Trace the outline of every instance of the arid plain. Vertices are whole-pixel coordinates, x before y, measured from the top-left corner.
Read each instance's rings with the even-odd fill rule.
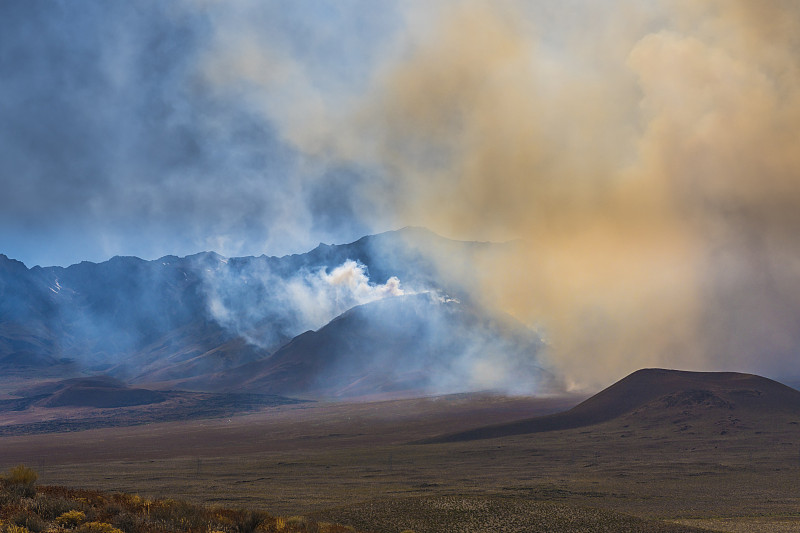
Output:
[[[42,483],[137,493],[143,496],[182,498],[206,504],[259,508],[273,513],[308,514],[353,525],[364,531],[437,531],[446,498],[459,498],[459,504],[450,508],[448,522],[464,520],[480,532],[482,515],[497,515],[496,505],[508,514],[508,523],[536,516],[536,504],[580,512],[618,512],[651,521],[642,531],[676,523],[722,531],[800,531],[800,419],[793,411],[757,412],[720,404],[726,396],[671,397],[604,422],[569,429],[468,440],[423,444],[417,442],[446,434],[564,411],[584,399],[576,397],[529,398],[473,394],[421,399],[376,400],[341,403],[316,402],[263,408],[253,413],[231,417],[161,423],[52,434],[0,437],[0,468],[23,462],[37,469]]]

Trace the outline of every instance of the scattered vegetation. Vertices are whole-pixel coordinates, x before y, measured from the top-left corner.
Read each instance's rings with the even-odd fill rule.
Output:
[[[376,533],[475,533],[493,532],[514,533],[593,533],[597,532],[630,533],[710,533],[710,530],[665,522],[640,518],[617,512],[572,505],[550,501],[537,501],[525,498],[449,495],[382,499],[357,503],[314,513],[313,517],[345,521],[359,528]]]
[[[70,489],[64,487],[36,486],[37,474],[31,469],[21,465],[11,469],[6,476],[0,477],[0,533],[150,533],[173,532],[212,533],[357,533],[354,529],[346,526],[313,520],[306,517],[278,517],[259,511],[208,507],[170,499],[152,500],[129,494]]]
[[[76,527],[85,521],[86,515],[83,511],[75,510],[71,510],[61,514],[58,518],[57,516],[56,523],[60,526],[67,529],[71,529]]]
[[[0,479],[0,533],[315,533],[357,533],[362,530],[377,533],[463,533],[493,531],[536,533],[613,531],[617,533],[698,533],[710,530],[683,525],[639,518],[612,511],[587,508],[555,502],[536,501],[529,498],[462,496],[431,496],[375,500],[315,513],[310,516],[274,516],[262,511],[205,506],[174,499],[146,499],[137,495],[73,489],[56,486],[36,486],[37,473],[25,466],[16,466]],[[336,522],[349,522],[360,529],[342,525]]]
[[[6,490],[15,495],[23,497],[32,497],[36,494],[35,483],[38,478],[38,474],[33,470],[23,465],[19,465],[9,470],[8,474],[1,479]]]

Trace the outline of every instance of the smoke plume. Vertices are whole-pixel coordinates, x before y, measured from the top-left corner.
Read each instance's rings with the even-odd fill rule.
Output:
[[[637,2],[475,2],[403,3],[403,28],[379,46],[381,61],[358,91],[319,90],[292,57],[276,59],[252,47],[217,46],[211,73],[225,65],[225,79],[246,79],[272,106],[263,113],[278,124],[289,142],[311,158],[371,170],[375,178],[360,186],[364,217],[393,225],[417,224],[448,236],[466,239],[522,240],[513,252],[482,267],[479,279],[466,280],[484,302],[545,330],[551,346],[550,359],[578,386],[595,386],[641,366],[757,371],[776,375],[800,372],[797,355],[800,344],[800,248],[795,237],[800,226],[800,154],[795,145],[800,121],[800,7],[787,1]],[[441,256],[440,269],[458,269]]]
[[[515,241],[468,263],[437,249],[438,279],[459,280],[458,298],[508,313],[547,336],[547,357],[575,387],[596,387],[642,366],[751,371],[778,377],[800,375],[800,150],[800,3],[789,0],[564,0],[559,2],[508,0],[322,0],[312,3],[182,1],[127,3],[0,1],[0,124],[0,240],[4,252],[32,264],[102,259],[114,254],[160,257],[214,247],[225,256],[298,253],[320,242],[349,242],[368,233],[422,225],[441,235],[468,241]],[[274,272],[243,273],[250,285],[239,284],[231,265],[209,273],[211,309],[219,322],[264,346],[279,343],[298,328],[314,328],[351,306],[400,289],[381,283],[396,273],[371,270],[373,281],[338,257],[337,270],[300,272],[288,283],[277,283]],[[270,315],[263,302],[284,302],[289,315]],[[141,332],[161,331],[159,323],[142,322]]]
[[[241,266],[232,266],[221,260],[214,269],[204,269],[204,288],[209,313],[221,326],[245,338],[254,345],[268,349],[278,348],[282,343],[305,331],[318,329],[339,315],[355,306],[390,297],[414,293],[403,290],[397,277],[391,277],[383,284],[371,283],[364,265],[352,260],[348,260],[329,271],[325,268],[310,270],[304,269],[288,278],[273,272],[267,265],[246,263]]]

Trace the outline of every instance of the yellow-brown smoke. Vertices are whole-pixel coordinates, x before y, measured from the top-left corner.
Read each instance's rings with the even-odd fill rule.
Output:
[[[795,237],[800,226],[800,4],[791,0],[744,0],[636,2],[496,2],[474,1],[407,4],[407,29],[358,103],[323,118],[332,122],[321,128],[317,114],[311,129],[280,116],[299,149],[380,168],[387,180],[375,179],[370,193],[374,202],[385,206],[390,225],[421,225],[447,236],[472,240],[522,239],[515,251],[485,264],[477,284],[484,301],[543,328],[552,347],[551,360],[578,386],[597,386],[642,366],[800,373],[800,241]],[[442,268],[459,268],[442,257]]]
[[[800,9],[792,2],[743,2],[665,3],[656,12],[631,14],[632,5],[616,4],[614,12],[584,19],[580,30],[565,28],[561,43],[547,43],[545,20],[530,19],[523,4],[470,2],[444,6],[426,34],[377,80],[374,98],[360,116],[378,156],[398,180],[394,206],[400,220],[423,225],[447,235],[471,239],[523,238],[525,246],[483,269],[482,294],[491,303],[545,329],[553,348],[552,361],[579,385],[599,384],[641,366],[779,371],[792,364],[800,344],[800,261],[795,233],[800,227],[800,92],[798,66]]]

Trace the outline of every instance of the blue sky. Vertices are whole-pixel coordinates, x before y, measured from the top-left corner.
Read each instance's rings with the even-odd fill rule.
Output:
[[[212,248],[228,255],[302,252],[322,241],[347,241],[379,227],[354,215],[358,200],[349,193],[350,184],[363,178],[354,167],[313,163],[286,142],[274,121],[252,110],[253,103],[235,89],[221,91],[207,79],[206,64],[237,24],[246,24],[261,46],[298,59],[313,78],[313,85],[339,91],[365,82],[376,59],[371,55],[398,27],[390,2],[378,7],[372,2],[240,2],[223,6],[200,2],[11,1],[0,3],[0,241],[0,251],[30,265],[66,265],[86,259],[96,261],[118,254],[153,258],[167,254],[183,255]],[[299,174],[306,174],[302,188],[290,186]]]

